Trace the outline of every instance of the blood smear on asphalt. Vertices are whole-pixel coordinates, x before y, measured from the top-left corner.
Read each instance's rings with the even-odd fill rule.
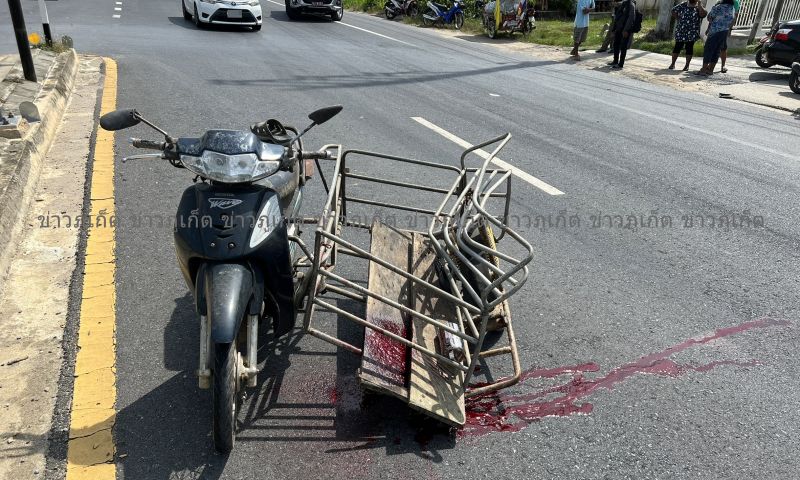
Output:
[[[716,361],[697,366],[675,363],[670,357],[691,347],[754,329],[789,325],[790,321],[762,318],[731,327],[716,330],[714,334],[699,338],[692,338],[659,352],[646,355],[635,361],[621,366],[598,378],[584,378],[584,373],[599,372],[600,366],[593,362],[548,369],[533,369],[523,372],[520,382],[533,379],[554,378],[569,375],[569,379],[564,383],[525,394],[509,395],[498,392],[466,400],[467,419],[465,427],[459,432],[459,436],[479,436],[501,431],[520,431],[539,419],[550,416],[566,416],[574,414],[590,414],[594,408],[591,403],[581,401],[599,389],[613,390],[616,385],[635,375],[644,374],[678,377],[690,371],[705,372],[722,365],[749,367],[759,365],[755,360],[743,362],[728,360]]]

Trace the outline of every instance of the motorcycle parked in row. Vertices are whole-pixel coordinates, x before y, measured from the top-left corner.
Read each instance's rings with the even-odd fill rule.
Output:
[[[423,15],[423,24],[427,26],[440,25],[448,25],[452,24],[456,29],[460,30],[464,23],[465,16],[463,10],[462,5],[460,0],[455,0],[452,7],[449,8],[446,6],[429,0],[427,3],[428,9]]]
[[[484,7],[483,24],[489,38],[494,39],[502,30],[511,34],[516,32],[520,32],[524,35],[529,34],[535,28],[534,5],[526,0],[492,0]]]
[[[400,15],[404,15],[408,17],[416,17],[418,14],[418,9],[416,0],[387,0],[384,7],[384,11],[386,18],[390,20]]]
[[[273,119],[252,126],[250,131],[226,130],[209,130],[198,138],[174,138],[147,120],[135,110],[118,110],[104,115],[99,122],[105,130],[116,131],[144,123],[164,135],[163,143],[131,138],[133,147],[157,150],[161,153],[131,156],[127,158],[157,158],[167,160],[174,167],[187,169],[196,176],[195,183],[184,191],[178,207],[174,235],[178,263],[187,285],[192,292],[200,319],[199,364],[198,373],[200,388],[212,388],[213,432],[214,447],[221,452],[230,452],[235,441],[235,422],[243,388],[256,386],[259,325],[269,318],[276,337],[286,334],[293,328],[297,311],[309,281],[300,269],[308,250],[300,239],[300,213],[305,185],[313,172],[313,161],[332,158],[331,150],[340,146],[328,145],[317,151],[305,152],[300,138],[313,127],[324,123],[342,111],[341,105],[317,110],[308,116],[312,123],[300,132]]]

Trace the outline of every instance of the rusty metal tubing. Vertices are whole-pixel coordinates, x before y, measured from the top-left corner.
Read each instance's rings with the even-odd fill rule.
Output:
[[[513,375],[509,377],[504,377],[494,383],[465,392],[465,396],[469,397],[481,395],[502,389],[516,384],[520,381],[522,373],[515,336],[513,329],[513,323],[511,319],[511,313],[506,301],[505,310],[508,316],[507,321],[506,332],[512,359],[512,367],[514,371]]]
[[[410,189],[427,191],[437,193],[447,193],[447,190],[442,188],[402,182],[359,174],[351,173],[347,173],[346,175],[351,178],[363,180],[370,182],[392,185]]]
[[[415,276],[380,258],[370,254],[364,250],[347,241],[332,235],[326,232],[320,232],[320,234],[336,243],[340,244],[365,256],[382,266],[400,275],[409,280],[416,281],[440,295],[449,300],[468,309],[473,313],[479,313],[482,311],[473,305],[466,302],[462,299],[451,294]]]
[[[305,331],[312,335],[336,346],[341,347],[358,355],[363,355],[363,350],[328,334],[317,329],[313,328],[310,328]]]
[[[340,287],[333,285],[328,284],[326,289],[330,292],[338,294],[354,300],[359,301],[366,303],[367,299],[367,296],[359,295],[355,293]]]
[[[460,159],[462,170],[466,170],[465,162],[465,158],[468,154],[487,146],[506,139],[500,146],[501,149],[511,138],[511,133],[507,133],[492,139],[484,142],[473,146],[465,150],[461,155]],[[492,157],[495,155],[493,153]]]
[[[361,150],[347,150],[341,155],[344,160],[349,154],[369,156],[391,160],[417,165],[421,165],[434,168],[453,171],[459,174],[461,171],[458,167],[425,161],[396,156],[380,153]]]
[[[475,344],[476,339],[449,326],[416,311],[406,306],[382,296],[374,293],[363,287],[331,272],[321,270],[320,275],[330,278],[359,292],[393,307],[412,316],[431,324],[463,339],[472,344]]]
[[[314,309],[314,301],[322,278],[318,274],[320,267],[320,263],[322,260],[322,255],[320,254],[321,242],[321,235],[315,235],[315,253],[311,270],[309,273],[309,277],[313,279],[313,287],[309,290],[307,307],[304,314],[303,325],[305,331],[310,332],[310,324]]]
[[[376,326],[365,320],[353,314],[321,300],[317,298],[315,301],[317,305],[326,307],[358,324],[371,329],[391,338],[409,347],[428,355],[449,366],[463,372],[467,369],[460,363],[454,361],[435,352],[412,342],[390,331]]]
[[[433,215],[434,211],[432,210],[409,206],[364,199],[356,197],[350,197],[346,199],[353,203],[358,203],[402,210],[425,214],[429,215]]]

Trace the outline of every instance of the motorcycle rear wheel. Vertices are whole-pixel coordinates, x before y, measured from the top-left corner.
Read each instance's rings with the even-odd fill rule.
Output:
[[[800,94],[800,75],[796,71],[792,70],[789,81],[789,85],[791,90],[796,94]]]
[[[459,30],[463,27],[464,21],[464,16],[463,12],[456,12],[454,15],[454,20],[453,20],[455,28]]]
[[[389,20],[393,19],[395,16],[393,10],[387,6],[388,7],[385,7],[384,11],[386,19]]]
[[[227,344],[215,344],[213,350],[213,388],[212,392],[213,430],[214,448],[221,453],[227,453],[232,450],[235,440],[235,426],[238,408],[237,404],[239,379],[237,370],[238,356],[235,342]]]
[[[775,65],[774,64],[769,62],[764,59],[764,53],[763,48],[759,48],[761,49],[758,49],[755,55],[755,61],[758,65],[759,67],[764,68],[766,69],[771,67]]]

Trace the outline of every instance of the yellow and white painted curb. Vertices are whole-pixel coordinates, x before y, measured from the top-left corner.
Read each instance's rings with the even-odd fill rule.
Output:
[[[112,432],[115,420],[116,383],[115,368],[115,232],[112,220],[115,214],[114,197],[114,133],[97,128],[90,192],[90,225],[87,239],[76,356],[74,385],[67,459],[66,480],[102,480],[115,478],[115,450]],[[114,60],[105,57],[105,77],[100,110],[101,115],[116,109],[117,85],[117,66]]]

